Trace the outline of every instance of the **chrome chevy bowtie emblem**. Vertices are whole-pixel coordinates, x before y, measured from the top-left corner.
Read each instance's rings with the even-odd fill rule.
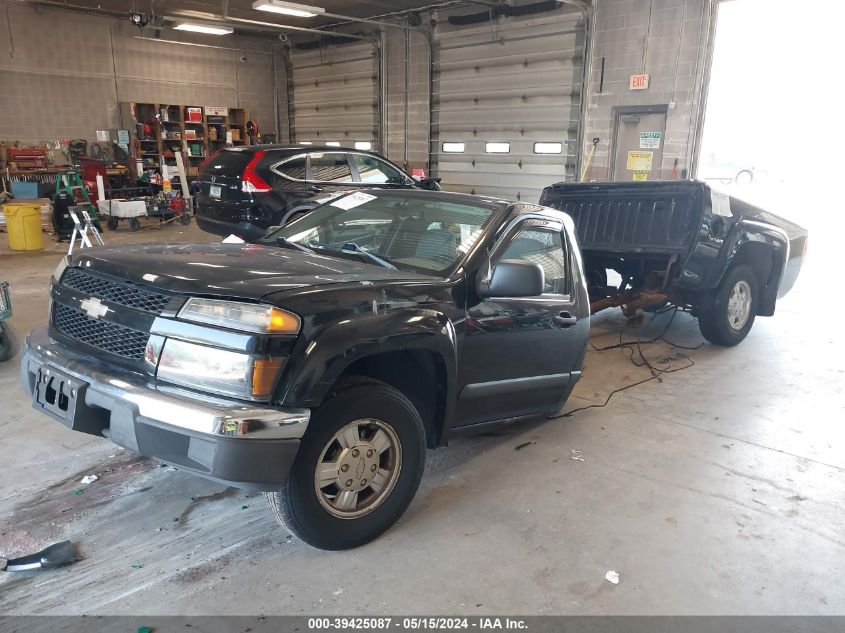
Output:
[[[99,318],[105,316],[109,310],[109,308],[103,304],[98,298],[91,297],[81,302],[80,307],[90,318]]]

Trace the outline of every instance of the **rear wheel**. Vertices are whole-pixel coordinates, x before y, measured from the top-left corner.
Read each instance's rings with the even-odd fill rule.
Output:
[[[308,212],[306,211],[300,211],[302,212],[297,212],[292,214],[287,220],[285,223],[285,225],[289,224],[305,216]]]
[[[140,223],[139,219],[133,217],[128,220],[129,227],[132,232],[139,230],[141,226]]]
[[[119,223],[118,219],[116,217],[110,216],[109,216],[107,220],[107,225],[109,229],[113,231],[118,229]]]
[[[180,224],[186,226],[190,224],[191,220],[191,216],[186,212],[180,216],[179,220]]]
[[[401,392],[379,381],[351,377],[340,383],[331,398],[314,413],[286,483],[279,492],[267,493],[268,503],[277,520],[308,544],[321,549],[338,550],[360,546],[376,538],[395,523],[413,499],[421,479],[425,460],[425,432],[419,413]]]
[[[19,346],[19,339],[16,331],[10,323],[6,322],[0,322],[0,362],[7,361],[14,357],[18,350]]]
[[[756,312],[758,291],[759,287],[755,272],[748,265],[738,265],[729,270],[719,287],[706,298],[699,310],[699,327],[705,338],[712,343],[725,346],[733,346],[744,340],[754,323]]]
[[[738,184],[748,184],[752,183],[754,177],[753,173],[749,170],[740,170],[737,174],[734,181]]]

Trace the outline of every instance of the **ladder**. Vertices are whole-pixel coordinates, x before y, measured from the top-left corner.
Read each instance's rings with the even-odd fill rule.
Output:
[[[96,206],[93,204],[83,183],[79,172],[71,170],[57,175],[55,194],[57,197],[60,192],[64,191],[72,203],[81,206],[87,205],[90,210],[89,213],[93,222],[99,225],[99,215]],[[81,200],[76,196],[77,191],[81,193]]]
[[[68,212],[74,223],[74,229],[71,238],[67,254],[72,255],[77,237],[79,238],[79,247],[82,248],[86,247],[90,248],[94,246],[88,236],[89,232],[98,246],[103,246],[104,242],[98,230],[92,223],[92,219],[83,207],[70,207]],[[82,222],[74,209],[79,209],[83,217]]]

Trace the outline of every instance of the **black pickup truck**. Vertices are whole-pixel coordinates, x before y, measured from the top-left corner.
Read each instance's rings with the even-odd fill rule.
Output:
[[[443,445],[452,433],[507,419],[559,411],[580,377],[589,333],[590,299],[584,270],[589,270],[593,309],[606,305],[643,306],[669,300],[698,310],[707,337],[730,344],[745,335],[755,314],[772,314],[777,288],[790,286],[806,237],[790,239],[780,226],[733,200],[725,210],[704,185],[688,184],[554,186],[543,198],[576,217],[547,207],[442,192],[367,190],[340,197],[254,243],[83,249],[61,263],[52,277],[50,325],[27,335],[21,378],[34,406],[74,430],[107,437],[119,445],[230,485],[264,491],[276,517],[309,544],[328,549],[351,548],[373,539],[395,522],[411,502],[422,476],[425,448]],[[746,294],[745,321],[739,323],[734,293]],[[625,284],[607,288],[607,269],[619,270]]]
[[[340,197],[254,243],[82,249],[60,264],[52,277],[50,325],[27,335],[21,378],[36,407],[73,430],[107,437],[122,446],[204,476],[244,488],[266,491],[271,509],[287,527],[316,548],[343,549],[366,543],[391,526],[410,504],[422,476],[426,448],[444,444],[452,433],[495,421],[559,410],[580,377],[589,331],[589,303],[572,219],[557,210],[464,195],[419,191],[368,190]]]
[[[574,219],[584,262],[592,313],[619,305],[630,318],[637,318],[640,310],[654,309],[668,302],[690,310],[698,319],[701,332],[712,343],[729,346],[743,341],[757,316],[773,316],[777,299],[788,292],[796,280],[807,248],[807,231],[796,224],[693,180],[639,183],[559,183],[545,188],[539,203],[565,212]],[[608,270],[618,274],[618,284],[608,286]]]

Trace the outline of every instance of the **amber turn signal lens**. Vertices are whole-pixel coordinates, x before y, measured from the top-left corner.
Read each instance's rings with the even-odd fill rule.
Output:
[[[296,315],[277,308],[272,308],[270,314],[270,322],[267,328],[267,332],[274,333],[289,333],[294,334],[299,331],[300,321]]]
[[[252,393],[253,397],[261,398],[270,396],[283,365],[283,359],[275,358],[269,359],[256,359],[254,363],[252,381]]]

